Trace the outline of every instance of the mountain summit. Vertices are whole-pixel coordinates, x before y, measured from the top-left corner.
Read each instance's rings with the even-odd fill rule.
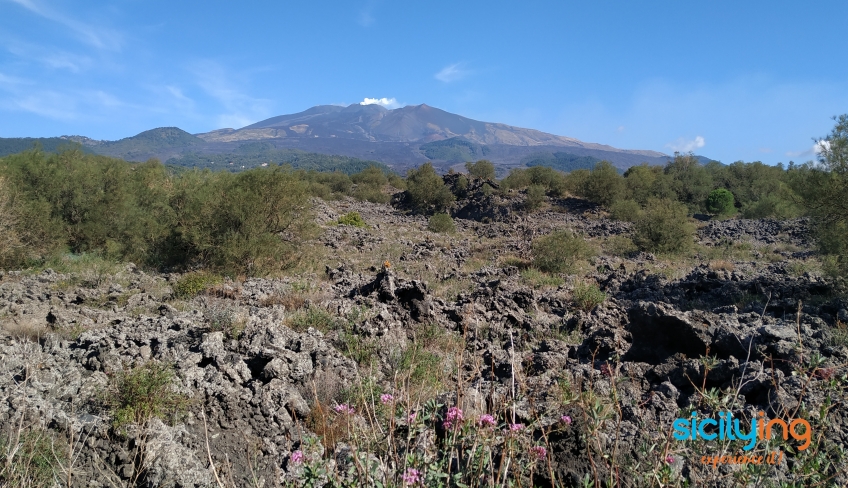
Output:
[[[406,143],[426,143],[460,137],[469,142],[482,145],[537,146],[554,146],[580,148],[647,156],[653,158],[667,156],[661,152],[640,150],[622,150],[606,145],[584,142],[573,138],[549,134],[536,130],[474,120],[423,104],[390,110],[378,105],[367,105],[355,104],[346,107],[334,105],[320,105],[295,114],[277,116],[261,121],[238,130],[224,129],[196,135],[207,141],[227,142],[232,141],[283,138],[337,138],[371,142]]]

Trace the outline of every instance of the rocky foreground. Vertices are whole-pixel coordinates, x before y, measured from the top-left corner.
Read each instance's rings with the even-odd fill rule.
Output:
[[[433,486],[437,469],[448,470],[442,482],[471,465],[465,480],[480,486],[645,486],[846,486],[844,455],[848,442],[846,375],[848,360],[848,311],[841,284],[821,276],[804,221],[728,221],[704,223],[698,233],[700,251],[683,258],[664,258],[642,253],[616,253],[609,244],[628,234],[629,224],[610,221],[581,201],[556,202],[552,209],[517,219],[478,219],[489,210],[468,210],[455,235],[426,232],[427,218],[405,215],[392,207],[349,201],[315,204],[322,235],[303,250],[311,262],[288,278],[224,280],[193,297],[177,298],[173,290],[181,275],[146,273],[133,265],[85,267],[0,274],[0,464],[24,451],[42,467],[22,475],[7,461],[0,476],[6,484],[84,486]],[[701,420],[729,411],[746,425],[762,411],[767,419],[806,419],[811,426],[810,447],[801,451],[799,438],[775,435],[745,452],[741,441],[676,440],[671,425],[695,411]],[[527,268],[531,239],[560,228],[574,228],[595,245],[598,253],[568,275],[548,276]],[[152,364],[167,365],[170,384],[155,395],[173,397],[172,408],[119,421],[121,379]],[[474,474],[478,461],[444,453],[473,435],[491,456],[493,469]],[[773,462],[733,464],[723,457],[777,452]],[[370,227],[335,226],[335,219],[357,210]],[[718,456],[715,465],[705,464],[703,456]]]

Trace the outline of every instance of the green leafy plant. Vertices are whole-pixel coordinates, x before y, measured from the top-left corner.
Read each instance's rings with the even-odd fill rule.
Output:
[[[649,199],[644,212],[634,223],[634,229],[633,242],[642,250],[651,252],[670,253],[681,253],[691,248],[695,230],[693,225],[689,222],[688,211],[686,206],[678,202],[666,200]]]
[[[592,254],[592,250],[584,238],[567,230],[561,230],[535,240],[532,245],[533,253],[533,266],[542,271],[553,273],[573,272],[580,260],[588,259]]]
[[[363,228],[368,226],[367,225],[358,212],[349,212],[338,219],[337,222],[338,225],[345,225]]]
[[[203,292],[209,288],[222,282],[222,278],[218,275],[207,272],[200,271],[198,272],[193,272],[182,275],[173,285],[173,292],[175,297],[181,299],[191,298]]]
[[[430,217],[427,228],[432,232],[441,233],[452,233],[456,231],[455,223],[451,217],[447,214],[441,213],[437,213]]]
[[[729,190],[722,188],[711,191],[707,198],[706,207],[710,213],[721,216],[727,216],[735,213],[735,202],[733,194]]]
[[[151,361],[141,366],[118,373],[115,379],[112,395],[109,401],[113,409],[113,424],[117,429],[131,424],[142,425],[154,417],[162,419],[181,413],[188,406],[188,398],[175,389],[175,376],[171,366],[160,362]]]
[[[595,283],[588,283],[580,282],[575,285],[572,296],[572,300],[576,307],[586,312],[590,311],[602,303],[606,300],[606,295]]]

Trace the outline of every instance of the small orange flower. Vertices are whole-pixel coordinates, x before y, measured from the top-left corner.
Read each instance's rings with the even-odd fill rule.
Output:
[[[386,268],[390,268],[391,266],[390,262],[387,259],[385,262],[384,260],[383,266]]]

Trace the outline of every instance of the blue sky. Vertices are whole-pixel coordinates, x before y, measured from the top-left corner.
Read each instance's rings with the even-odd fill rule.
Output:
[[[116,2],[53,0],[0,0],[0,137],[83,135],[99,139],[117,139],[160,126],[176,126],[193,133],[246,125],[272,116],[301,111],[318,104],[354,104],[367,98],[386,99],[394,106],[423,103],[479,120],[504,123],[629,149],[651,149],[669,153],[689,150],[723,161],[802,162],[813,158],[813,137],[825,136],[833,126],[831,116],[848,112],[848,58],[844,49],[848,2],[720,1],[705,2],[653,1],[519,2],[479,1],[445,2],[358,1],[258,2],[124,0]]]

